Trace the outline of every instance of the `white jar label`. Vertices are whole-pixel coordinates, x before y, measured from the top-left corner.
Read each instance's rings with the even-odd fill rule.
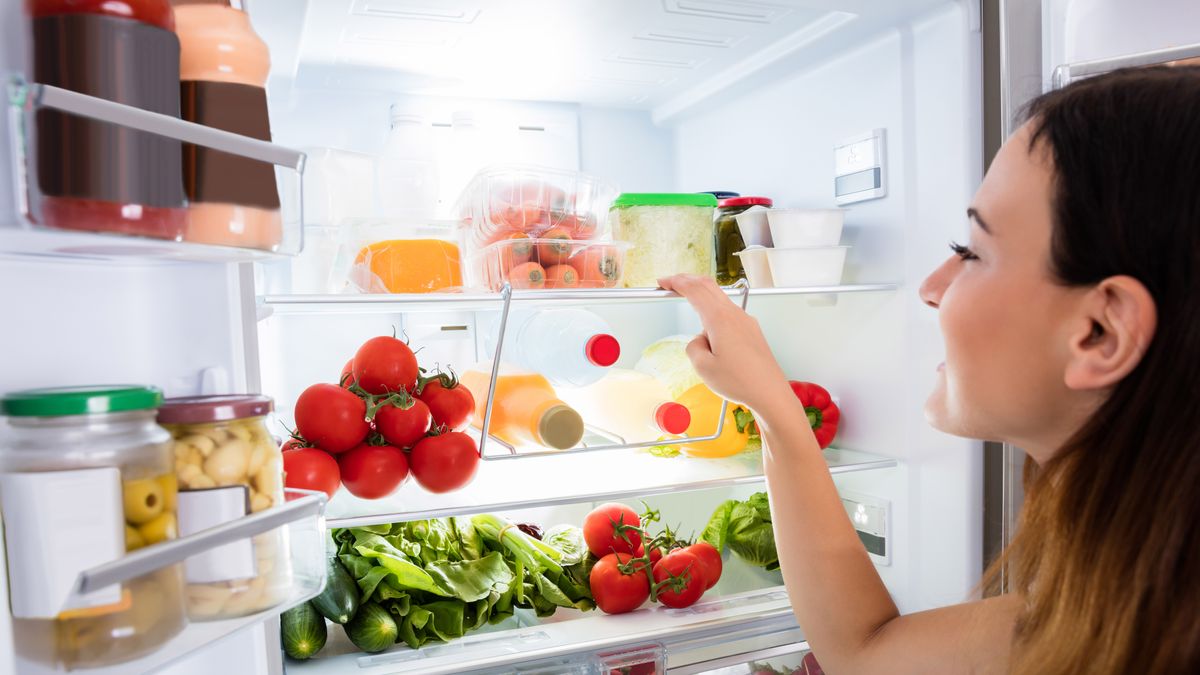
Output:
[[[119,468],[96,468],[90,469],[0,475],[0,510],[2,514],[7,555],[11,607],[14,618],[52,619],[68,610],[119,604],[122,599],[120,586],[114,585],[83,595],[72,595],[79,573],[120,558],[125,554],[122,488]]]
[[[218,525],[244,517],[249,513],[249,490],[244,484],[226,487],[180,491],[178,495],[178,515],[180,536],[187,536]],[[185,575],[187,583],[211,583],[256,577],[256,561],[252,540],[243,539],[210,550],[187,559],[185,565]]]

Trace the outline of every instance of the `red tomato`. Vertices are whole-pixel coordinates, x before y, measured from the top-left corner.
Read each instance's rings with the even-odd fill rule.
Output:
[[[554,227],[539,235],[538,251],[539,263],[547,267],[556,265],[566,262],[572,252],[571,233],[562,227]]]
[[[681,578],[678,589],[670,583],[659,588],[657,600],[667,607],[678,608],[688,607],[696,602],[704,594],[706,581],[699,559],[693,554],[683,550],[678,550],[665,555],[653,568],[653,576],[656,584],[672,578]]]
[[[430,492],[443,493],[459,489],[469,483],[475,474],[479,463],[479,452],[475,442],[470,436],[460,432],[449,432],[436,436],[429,436],[417,443],[411,452],[410,461],[414,477],[420,485]]]
[[[359,349],[353,358],[353,374],[359,385],[369,393],[377,395],[404,390],[410,392],[415,389],[419,371],[417,360],[411,348],[401,340],[390,336],[378,336],[368,340]]]
[[[412,399],[412,405],[407,409],[388,403],[383,404],[376,412],[374,419],[376,429],[390,445],[404,449],[411,448],[427,434],[431,426],[432,420],[430,409],[422,400]]]
[[[350,493],[365,499],[378,499],[392,494],[407,478],[409,471],[408,463],[401,449],[389,445],[377,446],[362,444],[338,458],[342,482]]]
[[[366,416],[366,402],[347,390],[333,384],[314,384],[307,388],[297,400],[295,408],[295,420],[298,434],[323,450],[334,454],[348,451],[363,441],[370,429]]]
[[[649,581],[644,571],[634,571],[630,574],[626,574],[621,571],[619,565],[629,563],[631,556],[626,553],[611,553],[602,557],[593,567],[589,575],[589,586],[597,606],[607,614],[618,614],[633,611],[642,605],[649,597],[650,592]]]
[[[579,272],[580,282],[580,287],[585,288],[614,287],[622,274],[622,252],[616,248],[609,246],[589,245],[575,253],[568,262],[572,266]]]
[[[631,507],[617,503],[608,503],[598,507],[586,516],[583,526],[583,535],[590,552],[599,558],[614,552],[619,553],[632,554],[641,544],[641,536],[637,530],[624,530],[623,536],[615,530],[617,524],[638,528],[641,524],[638,515]]]
[[[285,487],[325,492],[331,499],[340,485],[340,473],[338,463],[327,453],[315,448],[294,448],[282,452]]]
[[[559,264],[546,268],[546,280],[545,284],[547,288],[575,288],[579,286],[579,278],[577,270],[572,266],[564,264]]]
[[[354,384],[355,380],[353,373],[353,365],[354,359],[352,358],[347,361],[342,370],[339,379],[339,385],[345,388],[349,388]]]
[[[663,552],[661,548],[655,547],[650,550],[649,558],[651,566],[658,562],[663,556]],[[634,555],[635,558],[641,558],[645,556],[645,551],[644,544],[639,544]]]
[[[516,266],[512,269],[508,276],[508,280],[514,289],[540,289],[544,287],[546,277],[544,268],[536,262],[530,262]]]
[[[293,437],[284,442],[281,447],[281,452],[285,452],[289,450],[312,447],[308,442],[302,439],[296,438]]]
[[[721,555],[712,544],[704,541],[699,541],[692,545],[681,549],[692,554],[699,560],[705,581],[705,590],[713,587],[720,578],[723,570],[723,563]]]
[[[444,427],[451,431],[463,431],[470,423],[474,415],[476,404],[472,395],[466,387],[456,383],[452,388],[447,388],[440,380],[434,380],[426,383],[417,397],[427,405],[432,417],[434,429]]]

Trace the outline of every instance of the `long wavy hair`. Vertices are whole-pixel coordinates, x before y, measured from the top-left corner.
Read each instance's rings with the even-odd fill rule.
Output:
[[[1026,474],[1027,494],[1014,540],[985,576],[985,588],[998,589],[1002,566],[1011,589],[1025,599],[1013,637],[1012,671],[1018,673],[1200,673],[1200,66],[1124,70],[1084,80],[1036,99],[1025,112],[1033,132],[1029,151],[1050,150],[1055,178],[1050,266],[1059,284],[1087,287],[1116,274],[1137,278],[1155,299],[1158,319],[1156,333],[1138,366],[1112,389],[1105,402],[1052,459]]]

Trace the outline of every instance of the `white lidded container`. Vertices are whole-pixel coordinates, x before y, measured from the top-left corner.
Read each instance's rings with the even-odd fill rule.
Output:
[[[772,209],[766,213],[773,245],[779,248],[835,246],[839,243],[844,222],[845,209]]]
[[[754,246],[765,247],[770,247],[774,245],[768,222],[769,209],[762,206],[753,206],[745,211],[735,216],[740,233],[747,248]]]
[[[769,262],[771,276],[775,286],[786,287],[832,286],[840,284],[848,246],[822,246],[763,249]]]
[[[771,288],[775,286],[767,254],[770,249],[758,245],[750,246],[734,255],[739,256],[749,284],[751,288]]]

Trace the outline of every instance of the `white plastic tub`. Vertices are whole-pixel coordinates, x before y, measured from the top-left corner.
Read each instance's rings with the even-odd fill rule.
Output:
[[[767,212],[770,233],[775,247],[782,248],[831,246],[835,246],[839,243],[844,220],[845,209],[772,209]]]
[[[768,249],[761,246],[748,246],[747,248],[734,254],[739,257],[751,288],[774,288],[773,278],[768,259]]]
[[[756,246],[765,247],[774,246],[768,223],[768,209],[761,206],[753,206],[745,211],[735,216],[741,235],[746,247]]]
[[[771,277],[775,286],[782,287],[830,286],[840,284],[848,246],[826,246],[822,247],[799,247],[764,249],[769,263]]]

